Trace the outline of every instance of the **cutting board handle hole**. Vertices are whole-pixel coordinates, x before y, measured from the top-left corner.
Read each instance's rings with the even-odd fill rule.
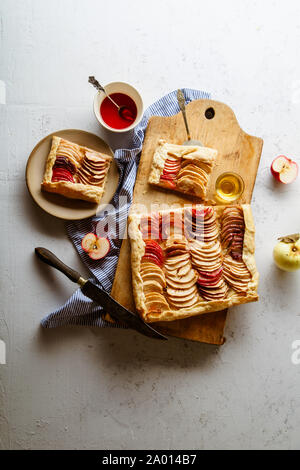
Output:
[[[205,113],[205,117],[208,119],[213,119],[215,115],[215,110],[211,107],[207,109],[206,109]]]

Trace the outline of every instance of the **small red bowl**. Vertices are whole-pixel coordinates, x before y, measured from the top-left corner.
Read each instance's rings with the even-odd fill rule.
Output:
[[[129,96],[135,102],[137,109],[137,114],[135,120],[127,127],[119,129],[114,128],[109,126],[103,119],[100,112],[100,108],[102,103],[106,96],[104,92],[98,92],[95,96],[93,106],[95,116],[98,122],[105,128],[113,132],[118,133],[122,133],[127,132],[136,127],[141,120],[143,116],[143,102],[141,97],[138,91],[132,86],[124,82],[112,82],[104,87],[108,95],[115,93],[122,93]]]

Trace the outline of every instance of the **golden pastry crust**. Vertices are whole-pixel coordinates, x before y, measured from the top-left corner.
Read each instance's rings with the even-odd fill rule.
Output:
[[[131,214],[129,217],[129,224],[128,229],[131,245],[131,255],[132,277],[133,292],[136,308],[141,317],[147,322],[171,321],[222,310],[232,306],[259,300],[258,299],[257,289],[259,276],[257,270],[254,256],[255,246],[255,228],[250,205],[242,205],[241,207],[244,215],[245,227],[242,258],[248,269],[251,275],[251,279],[248,285],[247,292],[242,294],[237,292],[230,288],[226,296],[223,300],[213,300],[207,301],[200,297],[200,300],[191,307],[187,308],[175,309],[171,307],[159,312],[149,312],[146,305],[146,301],[141,274],[141,262],[142,258],[145,253],[145,244],[139,227],[141,218],[146,214]],[[226,206],[215,206],[215,210],[218,220]],[[171,212],[181,212],[184,210],[176,208],[175,210],[161,211],[161,214]]]
[[[51,149],[47,158],[45,167],[45,171],[41,187],[44,191],[60,194],[68,198],[85,200],[86,201],[99,204],[102,196],[104,192],[109,168],[112,157],[110,156],[73,143],[59,137],[53,135]],[[91,152],[100,156],[108,161],[108,163],[105,176],[101,186],[80,183],[75,181],[75,182],[62,181],[52,182],[52,174],[53,168],[57,155],[58,148],[62,140],[63,141],[76,147],[78,155],[76,162],[73,160],[76,165],[79,169],[86,152]]]
[[[202,199],[205,200],[209,176],[215,163],[218,154],[217,150],[206,147],[181,145],[167,143],[164,139],[160,139],[154,154],[148,181],[151,184],[169,189],[183,193],[186,193],[197,196]],[[192,166],[185,172],[185,176],[180,178],[175,187],[170,186],[170,183],[161,179],[164,169],[167,158],[183,162],[186,164],[190,163]],[[201,169],[202,164],[206,170]]]
[[[65,182],[66,181],[58,182],[52,182],[42,181],[42,189],[49,192],[60,194],[68,198],[84,200],[90,202],[96,203],[100,203],[101,198],[104,190],[96,187],[92,185],[88,185],[79,183]]]

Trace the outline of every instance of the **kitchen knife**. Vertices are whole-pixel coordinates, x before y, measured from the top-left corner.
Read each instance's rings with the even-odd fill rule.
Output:
[[[67,276],[73,283],[78,283],[84,295],[101,305],[110,315],[113,319],[121,322],[131,328],[146,336],[157,339],[166,340],[168,339],[146,323],[139,317],[125,308],[116,301],[105,291],[100,288],[92,281],[84,279],[78,272],[65,264],[59,259],[52,252],[45,248],[41,247],[35,248],[35,252],[38,258],[45,263],[55,268]]]

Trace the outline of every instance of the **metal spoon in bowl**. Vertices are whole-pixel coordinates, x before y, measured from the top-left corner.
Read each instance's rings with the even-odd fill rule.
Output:
[[[178,89],[177,92],[177,100],[181,111],[183,115],[185,125],[187,133],[188,140],[182,143],[184,145],[194,146],[193,145],[203,146],[203,145],[200,141],[196,140],[192,140],[191,138],[189,129],[186,115],[185,100],[182,90]]]
[[[107,98],[118,108],[118,112],[121,118],[122,118],[127,121],[132,122],[134,121],[134,117],[131,111],[128,107],[124,106],[120,106],[112,99],[110,95],[108,95],[106,91],[102,85],[96,80],[94,76],[90,76],[88,80],[88,82],[92,84],[98,91],[100,91],[104,92]]]

